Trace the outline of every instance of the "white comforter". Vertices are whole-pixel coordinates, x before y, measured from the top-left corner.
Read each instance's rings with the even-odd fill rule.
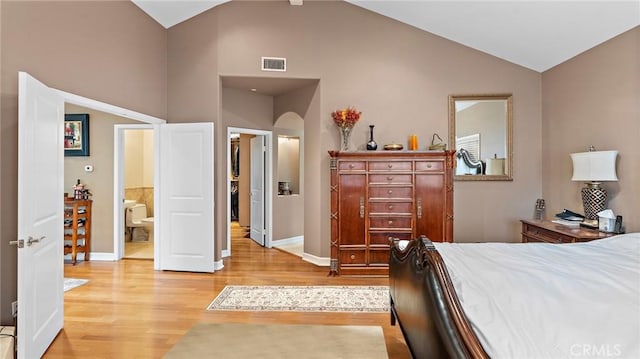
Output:
[[[467,244],[434,243],[444,260],[464,310],[487,353],[493,358],[640,358],[640,233],[633,233],[590,242],[563,245],[538,243],[519,244],[497,243]]]

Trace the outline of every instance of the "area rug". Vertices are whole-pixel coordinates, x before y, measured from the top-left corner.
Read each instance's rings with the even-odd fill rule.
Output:
[[[276,325],[221,323],[198,323],[192,327],[164,357],[169,359],[194,358],[239,359],[243,358],[312,359],[320,358],[345,359],[379,359],[388,358],[382,327],[376,326],[296,325]]]
[[[65,292],[85,284],[90,280],[86,279],[68,278],[64,278],[64,290]]]
[[[325,312],[389,312],[389,286],[226,286],[207,308],[209,310],[254,311],[302,311]]]

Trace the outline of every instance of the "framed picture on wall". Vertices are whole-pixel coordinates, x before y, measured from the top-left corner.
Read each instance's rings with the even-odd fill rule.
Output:
[[[64,156],[89,156],[89,114],[65,114],[64,131]]]

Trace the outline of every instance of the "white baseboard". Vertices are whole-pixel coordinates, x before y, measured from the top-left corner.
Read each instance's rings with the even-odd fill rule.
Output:
[[[90,255],[90,260],[95,261],[116,261],[115,255],[113,253],[103,252],[91,252]],[[84,253],[79,252],[81,253],[77,253],[76,258],[77,260],[82,261],[84,260]],[[71,260],[71,254],[66,254],[64,257],[65,260]]]
[[[221,251],[221,258],[225,258],[230,256],[230,251],[227,249]]]
[[[117,261],[116,257],[114,253],[102,252],[91,252],[90,256],[90,260],[103,261]]]
[[[322,257],[318,257],[310,254],[304,253],[302,258],[303,260],[318,266],[327,267],[331,266],[330,265],[330,258]]]
[[[224,265],[222,259],[218,261],[215,261],[214,264],[214,271],[218,271],[223,269],[224,267]]]
[[[296,237],[292,237],[278,240],[273,240],[271,241],[271,245],[272,247],[276,247],[284,245],[301,243],[304,242],[304,236],[294,236]]]

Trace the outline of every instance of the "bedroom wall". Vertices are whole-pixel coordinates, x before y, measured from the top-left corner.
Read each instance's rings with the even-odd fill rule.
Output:
[[[226,226],[227,188],[226,184],[228,180],[225,166],[227,149],[227,127],[270,130],[273,122],[273,97],[262,95],[253,92],[224,87],[221,92],[222,98],[222,118],[225,125],[217,128],[216,140],[222,144],[222,149],[217,149],[221,146],[216,145],[216,150],[224,153],[224,161],[218,161],[216,176],[216,207],[223,209],[216,212],[216,233],[219,233],[218,226],[223,227],[225,232],[215,237],[223,239],[216,241],[216,249],[226,249]],[[251,136],[241,136],[240,147],[239,205],[239,226],[250,226],[251,217],[250,212],[250,140]],[[219,177],[221,173],[225,182],[220,182]],[[222,194],[218,194],[221,190]]]
[[[72,195],[73,188],[78,178],[92,192],[92,228],[91,253],[113,253],[113,226],[114,220],[113,216],[114,180],[114,157],[113,153],[114,145],[114,132],[113,128],[115,124],[133,124],[139,122],[117,116],[73,105],[67,104],[65,108],[65,113],[88,113],[89,117],[90,157],[64,157],[64,191]],[[83,166],[87,164],[91,164],[94,168],[93,172],[85,172]]]
[[[565,208],[573,209],[583,213],[580,189],[585,184],[571,181],[572,169],[570,153],[587,151],[591,144],[598,150],[618,150],[617,171],[619,182],[607,182],[602,185],[608,192],[608,205],[615,213],[623,216],[627,232],[640,232],[640,203],[637,192],[640,187],[640,153],[637,145],[640,127],[640,27],[636,27],[547,71],[542,74],[543,176],[543,196],[547,205],[547,218]]]
[[[318,121],[305,121],[305,138],[305,243],[305,251],[320,257],[328,257],[330,253],[329,185],[328,150],[338,148],[339,134],[329,115],[331,111],[351,105],[364,112],[351,139],[356,147],[367,142],[368,124],[376,124],[376,140],[381,144],[399,141],[405,143],[408,133],[419,133],[421,148],[425,148],[434,132],[448,139],[447,95],[453,94],[514,93],[514,182],[455,182],[455,240],[462,242],[481,241],[520,241],[520,218],[531,217],[535,201],[541,194],[541,171],[540,74],[343,2],[308,2],[303,6],[289,6],[287,2],[242,2],[227,3],[169,29],[169,121],[213,121],[223,130],[228,124],[224,118],[219,118],[219,75],[306,78],[316,78],[321,81],[317,91],[317,112],[309,114],[317,117]],[[287,70],[285,74],[259,71],[260,56],[287,57]],[[221,211],[225,190],[217,188],[216,236],[218,249],[226,231]],[[219,130],[216,161],[225,161]],[[225,178],[217,174],[218,184]]]
[[[26,71],[51,87],[158,117],[166,118],[167,81],[166,76],[167,47],[166,30],[132,3],[127,1],[70,1],[66,2],[0,1],[1,13],[2,80],[0,90],[2,120],[0,139],[2,170],[0,180],[2,199],[0,203],[0,237],[4,242],[16,237],[17,233],[17,83],[18,71]],[[16,248],[3,246],[0,261],[1,322],[11,323],[10,302],[16,299]]]

